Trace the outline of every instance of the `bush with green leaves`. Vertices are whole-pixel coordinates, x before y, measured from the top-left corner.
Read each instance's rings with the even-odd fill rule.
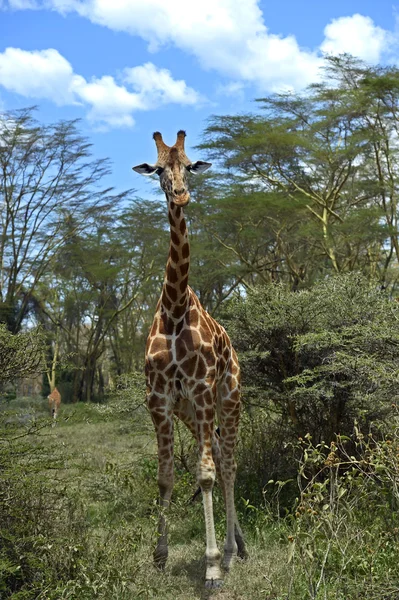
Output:
[[[279,417],[285,423],[289,423],[292,431],[298,437],[311,433],[315,442],[331,441],[336,433],[351,433],[355,419],[365,426],[378,419],[383,419],[391,414],[391,405],[399,396],[399,304],[388,297],[378,286],[356,273],[351,274],[332,277],[316,284],[309,290],[293,292],[280,285],[269,285],[251,291],[245,299],[233,302],[230,307],[228,327],[240,356],[243,373],[244,401],[268,409],[272,419]]]
[[[39,372],[42,365],[43,355],[45,348],[45,342],[43,334],[38,329],[12,334],[7,328],[5,324],[0,323],[0,382],[9,381],[17,378],[21,378]]]
[[[399,594],[399,565],[397,551],[399,540],[399,423],[396,417],[388,431],[365,435],[356,427],[351,437],[339,436],[328,445],[324,443],[314,444],[309,436],[301,442],[302,450],[298,472],[299,492],[295,514],[290,518],[289,555],[294,579],[306,584],[306,597],[311,600],[324,599],[345,600],[349,599],[376,600],[383,598],[397,598]]]

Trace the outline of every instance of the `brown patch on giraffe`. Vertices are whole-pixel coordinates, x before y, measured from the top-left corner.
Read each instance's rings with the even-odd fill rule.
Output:
[[[198,360],[198,362],[195,376],[196,376],[197,379],[203,379],[205,376],[207,371],[205,362],[201,355],[199,355]]]
[[[170,247],[170,256],[173,262],[177,264],[179,261],[179,255],[177,251],[172,244]]]
[[[171,239],[174,245],[178,247],[180,244],[180,239],[176,232],[172,229],[170,233],[171,233]]]
[[[154,387],[154,390],[159,393],[163,393],[167,390],[165,390],[166,386],[166,381],[160,373],[159,373],[156,380]]]
[[[171,226],[171,227],[175,227],[175,222],[170,212],[168,212],[168,216],[169,222]]]
[[[185,276],[180,283],[180,290],[182,293],[186,289],[188,282],[188,276]]]
[[[177,283],[177,282],[179,278],[177,273],[177,269],[169,265],[168,270],[168,281],[173,284]]]
[[[151,412],[151,416],[155,426],[158,428],[162,422],[163,422],[165,417],[164,416],[163,414],[160,414],[156,412]]]
[[[222,357],[220,357],[217,363],[217,371],[220,377],[224,372],[226,367],[226,363]]]
[[[208,324],[212,334],[216,334],[217,330],[214,319],[211,317],[209,317],[208,322]]]
[[[202,423],[202,422],[204,418],[204,413],[202,409],[201,408],[197,408],[195,411],[195,412],[197,423]]]
[[[189,352],[193,352],[197,350],[201,344],[201,339],[198,332],[194,330],[184,329],[180,335],[180,339],[184,341],[186,345]]]
[[[177,337],[181,332],[184,326],[184,320],[182,319],[176,324],[175,329],[175,333]]]
[[[158,413],[157,409],[162,406],[164,402],[157,394],[153,393],[152,392],[150,396],[147,400],[148,406],[151,411],[155,411],[154,414],[158,414]],[[162,418],[164,417],[164,413],[162,411]]]
[[[171,425],[168,421],[161,425],[158,430],[161,435],[164,435],[169,433],[170,431]]]
[[[205,420],[209,421],[213,420],[214,416],[214,412],[212,408],[206,408],[205,411]]]
[[[149,355],[150,365],[150,370],[154,369],[157,371],[163,371],[166,367],[171,362],[172,358],[172,354],[168,350],[163,352],[159,352],[154,355]]]
[[[207,385],[202,382],[198,382],[200,383],[197,383],[194,389],[195,394],[197,395],[201,394],[207,390],[209,389]]]
[[[187,348],[184,342],[181,338],[178,338],[175,343],[176,359],[179,363],[180,362],[186,357],[187,353]]]
[[[182,219],[182,221],[180,223],[180,231],[182,235],[185,233],[187,229],[186,224],[184,219]]]
[[[213,403],[213,399],[212,394],[210,390],[207,390],[204,394],[203,396],[206,404],[208,405],[212,405]]]
[[[153,339],[151,343],[150,351],[153,355],[166,350],[170,350],[171,348],[171,340],[168,339],[162,336],[158,336]]]
[[[174,214],[177,219],[180,219],[182,214],[182,210],[181,207],[176,207]],[[171,204],[172,209],[173,208],[175,207],[175,206],[173,202]]]
[[[209,367],[213,366],[216,362],[216,357],[212,348],[212,346],[208,345],[203,345],[201,351],[201,353],[206,362],[207,366]]]
[[[216,376],[216,370],[215,366],[208,368],[207,376],[207,380],[213,380]]]
[[[211,336],[211,332],[207,322],[207,320],[204,315],[201,315],[200,322],[200,327],[201,335],[202,339],[204,339],[208,340]]]
[[[167,295],[165,289],[162,294],[162,304],[166,310],[170,311],[172,307],[172,303],[169,299]]]
[[[188,326],[194,327],[194,328],[198,326],[199,320],[199,316],[197,308],[190,308],[192,309],[188,312],[187,313],[185,318]]]
[[[178,319],[182,318],[186,310],[186,301],[183,295],[182,301],[181,299],[182,304],[175,304],[173,308],[173,318],[177,320]]]
[[[231,374],[227,374],[224,380],[225,384],[229,387],[227,388],[231,388],[233,380]]]
[[[182,255],[183,259],[187,259],[189,256],[189,247],[188,243],[185,243],[182,248]]]
[[[196,366],[196,357],[190,357],[185,360],[180,366],[180,367],[185,373],[188,377],[192,377],[194,375]]]
[[[172,302],[176,302],[177,298],[177,293],[176,289],[167,283],[166,282],[165,286],[167,293]]]
[[[172,379],[175,375],[177,369],[177,365],[173,364],[172,363],[164,372],[164,374],[167,379]]]
[[[201,395],[199,396],[197,396],[195,400],[195,405],[200,408],[204,408],[205,404],[205,400],[203,396]]]
[[[174,324],[172,320],[170,319],[166,313],[161,313],[159,325],[159,334],[162,335],[172,335],[173,333]]]
[[[189,269],[189,262],[187,262],[182,264],[181,264],[179,268],[180,268],[180,273],[183,278],[188,273]]]

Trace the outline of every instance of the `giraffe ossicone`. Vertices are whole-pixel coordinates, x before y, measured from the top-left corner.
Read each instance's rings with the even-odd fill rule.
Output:
[[[145,367],[148,405],[155,428],[158,445],[158,479],[161,509],[158,526],[158,541],[154,554],[155,564],[164,569],[168,554],[167,528],[165,512],[170,502],[174,479],[173,457],[174,437],[174,415],[182,420],[196,438],[199,448],[197,476],[203,497],[206,537],[206,587],[211,588],[221,586],[223,579],[215,533],[212,499],[212,491],[216,475],[221,486],[225,502],[227,523],[223,565],[227,571],[237,554],[244,558],[246,551],[234,504],[234,485],[236,469],[234,454],[240,414],[240,371],[236,353],[225,330],[202,307],[195,293],[188,285],[190,254],[187,228],[183,211],[190,198],[187,182],[187,172],[197,173],[206,170],[212,164],[201,161],[191,163],[184,150],[185,132],[180,129],[174,146],[166,146],[159,131],[153,135],[158,153],[156,164],[144,163],[133,168],[136,172],[146,175],[158,174],[167,199],[170,228],[170,245],[163,287],[146,345]],[[220,439],[215,432],[216,419],[219,425]]]

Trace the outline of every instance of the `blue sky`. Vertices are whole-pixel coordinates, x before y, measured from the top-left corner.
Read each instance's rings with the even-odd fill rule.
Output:
[[[323,53],[349,52],[371,63],[399,64],[399,7],[388,0],[277,0],[272,2],[251,0],[61,0],[0,0],[0,107],[5,110],[38,104],[38,119],[49,122],[61,119],[80,118],[82,130],[92,141],[95,156],[110,157],[113,163],[111,182],[118,190],[133,187],[143,195],[151,188],[130,169],[135,164],[154,161],[156,154],[151,133],[160,129],[167,143],[174,144],[176,131],[182,128],[187,131],[187,153],[192,160],[203,158],[189,149],[197,143],[209,115],[241,112],[254,109],[253,98],[284,89],[300,89],[319,77],[319,68]]]

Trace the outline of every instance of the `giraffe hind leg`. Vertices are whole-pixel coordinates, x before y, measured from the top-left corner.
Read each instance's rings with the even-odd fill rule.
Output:
[[[227,571],[237,555],[245,559],[247,555],[244,539],[237,517],[234,500],[234,488],[236,469],[236,463],[234,457],[234,451],[238,429],[240,409],[240,394],[238,385],[233,387],[234,380],[230,380],[230,385],[224,383],[219,390],[219,402],[218,406],[220,429],[220,437],[219,441],[220,451],[220,470],[223,483],[226,512],[226,539],[224,549],[224,554],[223,565]]]
[[[201,487],[203,502],[206,537],[206,543],[205,560],[206,564],[205,585],[206,589],[214,589],[220,587],[223,583],[223,578],[220,563],[221,554],[217,546],[214,523],[213,506],[213,500],[212,495],[214,482],[216,477],[216,469],[212,454],[213,423],[214,419],[208,415],[201,418],[201,413],[204,413],[204,408],[206,404],[204,396],[194,398],[194,404],[196,407],[196,423],[197,437],[199,445],[199,458],[197,472],[198,483]]]
[[[217,478],[223,494],[225,505],[226,507],[226,499],[225,488],[221,471],[221,465],[220,436],[216,431],[213,438],[212,447],[213,456],[216,468]],[[234,509],[234,534],[237,547],[237,555],[240,559],[244,560],[248,558],[248,555],[242,530],[239,523],[235,508]]]

